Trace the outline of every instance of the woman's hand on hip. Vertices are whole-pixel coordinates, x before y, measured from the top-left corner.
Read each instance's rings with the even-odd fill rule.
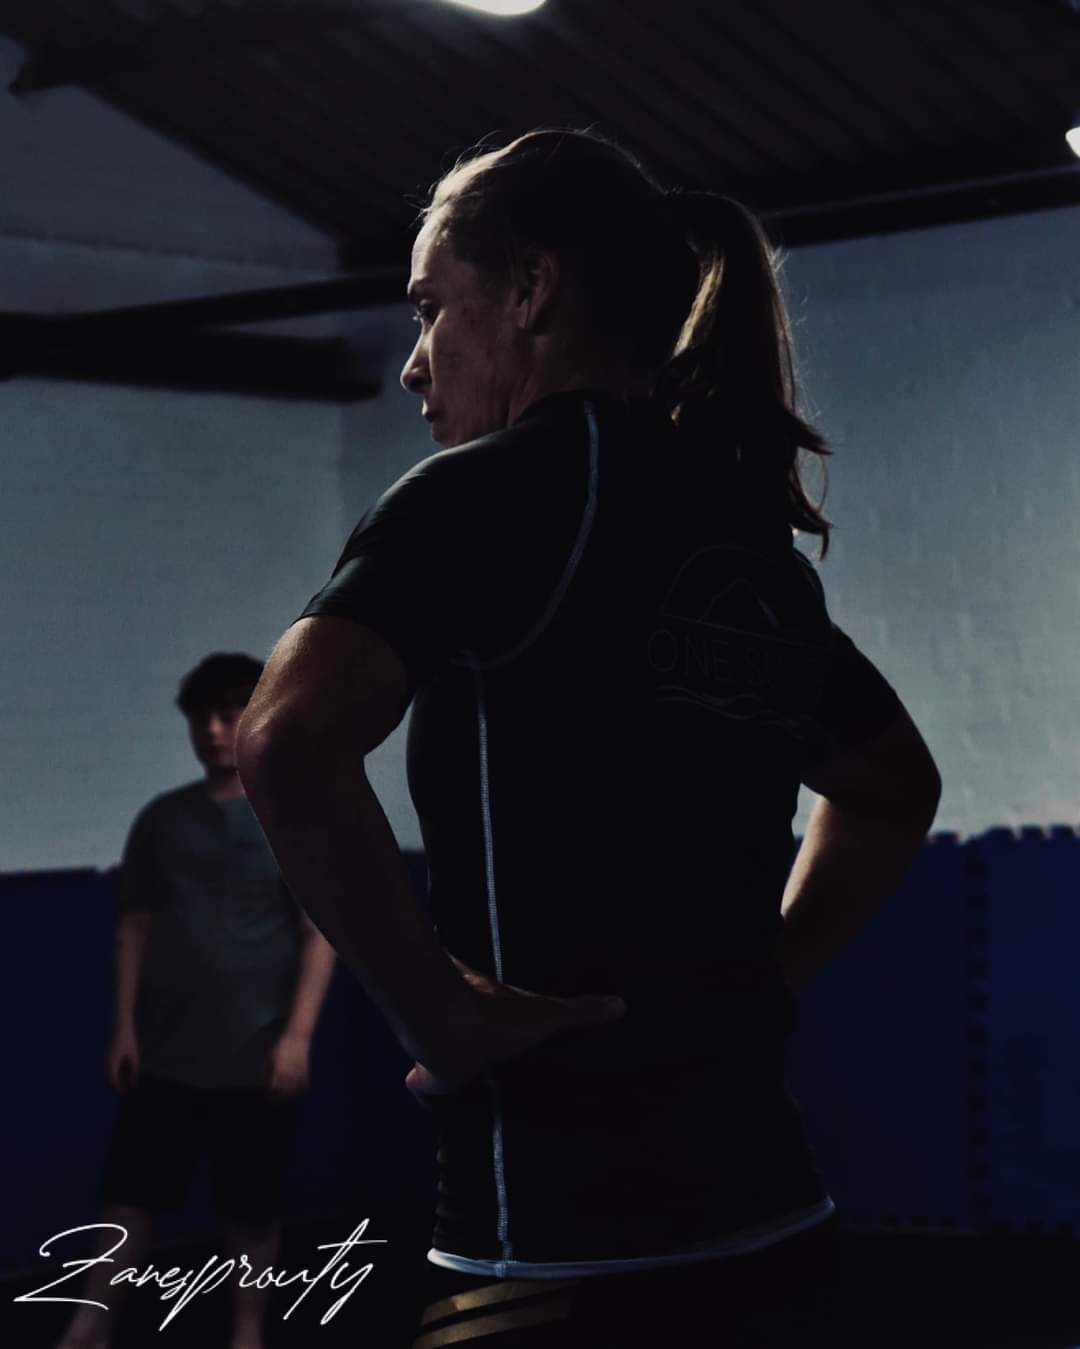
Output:
[[[449,956],[466,981],[478,995],[476,1021],[460,1038],[437,1073],[417,1061],[405,1078],[406,1087],[419,1097],[449,1094],[496,1064],[510,1060],[559,1033],[577,1028],[609,1023],[621,1019],[626,1013],[626,1003],[619,997],[596,995],[561,997],[545,995],[500,982],[472,968],[452,955]]]

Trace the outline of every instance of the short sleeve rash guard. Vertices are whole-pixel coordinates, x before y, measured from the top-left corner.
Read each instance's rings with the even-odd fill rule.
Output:
[[[587,390],[544,397],[507,430],[432,456],[387,491],[354,530],[331,580],[303,614],[345,616],[376,630],[401,656],[413,689],[407,768],[429,868],[433,914],[444,946],[464,961],[510,984],[552,994],[621,993],[630,1009],[622,1023],[552,1039],[481,1083],[439,1101],[440,1192],[436,1249],[517,1272],[548,1262],[633,1258],[777,1221],[825,1200],[778,1067],[794,1010],[774,964],[781,896],[790,864],[800,775],[813,763],[876,734],[896,716],[898,700],[886,680],[829,617],[817,572],[794,546],[792,532],[736,458],[678,431],[653,409]]]
[[[396,650],[417,685],[469,651],[497,651],[510,646],[549,596],[571,543],[586,486],[584,466],[574,492],[567,497],[565,479],[530,472],[507,455],[505,434],[439,453],[411,470],[380,498],[354,529],[329,584],[310,602],[303,615],[330,614],[350,617],[378,631]]]

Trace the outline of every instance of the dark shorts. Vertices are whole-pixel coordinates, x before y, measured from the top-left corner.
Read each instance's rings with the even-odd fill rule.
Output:
[[[194,1170],[204,1148],[209,1154],[211,1188],[219,1213],[238,1222],[260,1225],[280,1216],[283,1172],[296,1118],[297,1101],[272,1101],[260,1089],[203,1089],[142,1074],[137,1086],[121,1099],[112,1130],[102,1188],[103,1203],[126,1204],[156,1212],[183,1206]]]
[[[411,1349],[435,1349],[475,1341],[478,1349],[606,1349],[610,1346],[661,1346],[666,1349],[823,1349],[834,1344],[832,1327],[835,1286],[834,1218],[756,1253],[679,1265],[659,1270],[552,1280],[499,1279],[460,1274],[429,1264],[422,1281],[421,1314]]]

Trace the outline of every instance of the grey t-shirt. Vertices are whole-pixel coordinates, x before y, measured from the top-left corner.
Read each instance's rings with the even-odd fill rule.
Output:
[[[136,1031],[143,1072],[205,1088],[249,1087],[260,1084],[267,1054],[288,1015],[296,982],[300,931],[298,913],[246,798],[215,802],[201,780],[154,798],[138,815],[128,836],[116,890],[116,912],[151,911],[153,917],[136,1005]]]

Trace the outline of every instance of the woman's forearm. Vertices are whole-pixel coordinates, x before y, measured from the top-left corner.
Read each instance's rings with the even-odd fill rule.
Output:
[[[252,752],[240,761],[243,784],[291,893],[360,982],[387,1020],[406,1052],[436,1072],[475,1016],[476,997],[449,959],[413,891],[409,873],[385,815],[358,760],[347,743],[327,740]]]
[[[904,816],[876,817],[839,806],[820,797],[813,808],[803,842],[795,859],[782,900],[784,927],[780,945],[780,965],[789,984],[797,991],[850,942],[895,891],[923,843],[934,817],[933,808]]]

